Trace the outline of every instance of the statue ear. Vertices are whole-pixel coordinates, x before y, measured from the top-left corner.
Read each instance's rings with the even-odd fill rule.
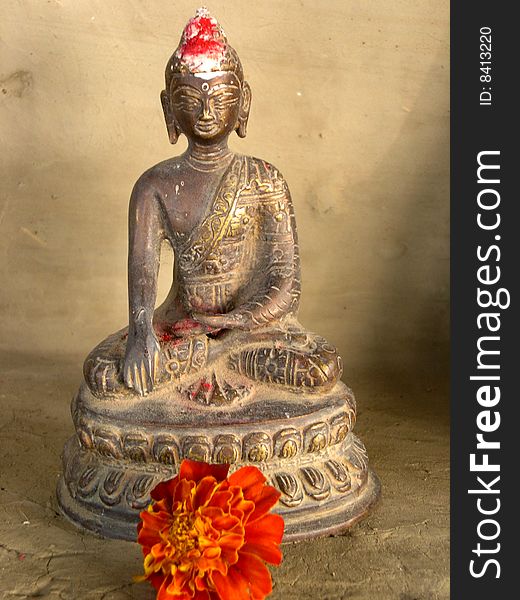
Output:
[[[172,112],[171,107],[169,96],[167,92],[164,89],[161,93],[161,102],[165,119],[167,129],[170,143],[175,144],[179,137],[181,132]]]
[[[244,81],[242,86],[241,103],[239,113],[237,131],[238,136],[243,138],[246,137],[247,128],[247,124],[250,110],[252,93],[251,94],[251,89],[248,83]]]

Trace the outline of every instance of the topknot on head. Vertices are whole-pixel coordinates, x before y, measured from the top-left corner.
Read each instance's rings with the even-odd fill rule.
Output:
[[[169,61],[166,70],[166,76],[167,90],[173,74],[210,74],[214,72],[234,72],[242,82],[243,78],[242,66],[236,52],[228,43],[224,31],[216,19],[211,15],[206,7],[201,7],[196,11],[196,15],[188,21],[183,31],[179,45]]]
[[[190,73],[220,71],[220,66],[225,57],[225,52],[227,44],[225,33],[215,18],[211,16],[207,8],[203,7],[197,10],[196,16],[189,20],[184,29],[180,43],[175,53],[180,65],[185,67]]]

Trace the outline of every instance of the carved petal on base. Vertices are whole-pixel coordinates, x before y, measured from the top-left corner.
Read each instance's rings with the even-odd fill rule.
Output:
[[[335,460],[330,460],[326,462],[326,466],[331,476],[332,482],[334,486],[338,491],[343,492],[349,490],[351,487],[351,478],[347,468],[340,462]]]
[[[306,463],[302,464],[300,455],[282,462],[278,456],[269,461],[256,462],[268,479],[282,494],[275,511],[283,516],[286,524],[284,540],[302,539],[341,531],[364,516],[377,499],[379,492],[379,484],[374,474],[362,465],[361,457],[366,457],[364,446],[352,433],[343,443],[330,446],[327,450],[308,455]],[[122,461],[82,448],[76,438],[71,438],[65,448],[63,458],[65,475],[58,484],[58,498],[61,509],[75,523],[109,537],[134,540],[138,514],[150,501],[150,492],[159,481],[171,478],[175,473],[176,466],[165,465],[179,450],[165,437],[153,450],[154,456],[163,462]],[[238,440],[234,436],[220,435],[214,442],[219,458],[231,461],[233,470],[247,463],[240,457]],[[272,456],[269,443],[258,431],[249,435],[247,458],[256,460],[262,456]],[[187,449],[206,460],[209,456],[209,447],[205,436],[194,436],[188,440]],[[292,439],[293,432],[288,432],[287,439]]]
[[[278,488],[281,492],[280,502],[286,506],[291,507],[299,506],[303,499],[303,493],[301,485],[296,477],[289,473],[278,473],[275,477],[276,483]]]
[[[321,471],[313,467],[306,467],[301,469],[301,472],[303,476],[304,488],[307,494],[312,498],[316,500],[322,500],[326,498],[330,495],[330,483]]]
[[[211,451],[208,439],[204,436],[194,436],[185,438],[183,446],[183,457],[186,458],[203,462],[210,462]]]
[[[57,492],[61,509],[75,523],[108,537],[134,539],[138,514],[150,501],[150,492],[156,484],[175,475],[183,458],[231,465],[231,471],[252,463],[262,470],[266,477],[282,493],[276,511],[285,518],[285,540],[302,539],[341,531],[363,516],[376,501],[379,491],[378,479],[368,468],[368,459],[364,446],[351,430],[355,420],[355,401],[352,392],[341,381],[330,391],[315,395],[275,394],[271,389],[257,390],[241,402],[207,404],[193,401],[173,388],[167,392],[159,389],[136,401],[132,395],[113,403],[97,398],[83,384],[72,405],[77,435],[67,442],[63,455],[63,475]]]
[[[299,457],[306,463],[310,455],[320,454],[330,446],[343,444],[354,420],[354,397],[344,384],[338,384],[334,390],[321,398],[313,397],[312,402],[302,404],[296,397],[251,393],[244,402],[208,406],[191,400],[174,390],[170,397],[159,391],[155,391],[136,402],[133,397],[112,403],[96,398],[84,384],[72,403],[77,436],[82,446],[106,457],[134,462],[159,463],[179,466],[181,458],[190,457],[201,460],[220,462],[217,456],[222,452],[227,455],[221,460],[232,463],[242,461],[258,463],[278,459],[290,461]],[[234,439],[230,448],[222,449],[221,436],[229,436]],[[362,457],[353,457],[355,464],[360,464]]]
[[[155,441],[153,448],[153,457],[158,462],[167,465],[171,465],[180,464],[179,455],[180,457],[179,449],[174,439],[170,436],[158,436]]]
[[[251,434],[245,438],[244,443],[243,459],[247,462],[260,463],[266,462],[272,456],[271,444],[271,440],[270,436],[262,432],[257,432]]]
[[[94,434],[94,443],[99,454],[106,457],[112,457],[116,459],[122,458],[121,441],[116,432],[107,430],[98,429]]]
[[[236,436],[227,434],[229,435],[221,435],[216,438],[215,443],[215,448],[213,454],[213,462],[217,463],[234,464],[240,459],[240,454],[241,446],[240,442]]]
[[[99,492],[99,495],[102,502],[108,506],[113,506],[117,504],[121,501],[121,497],[123,493],[125,475],[123,471],[117,470],[109,472],[102,485]]]
[[[134,462],[146,462],[150,454],[149,449],[149,442],[145,437],[137,434],[130,434],[125,437],[124,442],[124,457]]]
[[[284,459],[294,458],[301,450],[302,442],[302,435],[296,428],[288,428],[281,431],[274,436],[274,452],[277,457]]]
[[[150,475],[142,475],[135,480],[132,486],[128,486],[126,497],[129,506],[135,509],[142,510],[150,503],[150,493],[156,482],[156,478]]]
[[[97,475],[97,469],[92,466],[87,466],[79,478],[77,486],[77,493],[82,496],[87,497],[93,495],[97,489],[99,481]]]
[[[352,463],[361,471],[366,470],[368,465],[368,455],[365,447],[359,439],[354,437],[352,445]]]

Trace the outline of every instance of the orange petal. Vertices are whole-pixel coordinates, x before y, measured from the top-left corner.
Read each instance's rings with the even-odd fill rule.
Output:
[[[152,499],[157,501],[166,498],[171,499],[173,495],[176,486],[178,482],[178,477],[175,477],[169,480],[161,482],[151,491],[151,495]]]
[[[258,468],[253,466],[247,466],[239,469],[228,478],[228,481],[231,486],[240,486],[244,491],[245,496],[245,490],[259,483],[265,484],[266,478]]]
[[[270,564],[278,566],[281,562],[283,557],[279,547],[271,543],[247,543],[242,547],[241,552],[245,552],[259,556],[264,561]]]
[[[227,511],[229,508],[230,502],[232,498],[232,493],[228,490],[222,490],[220,487],[219,490],[214,493],[210,499],[209,506],[218,507],[222,509]]]
[[[225,516],[225,514],[222,508],[214,506],[209,506],[201,508],[200,513],[209,519],[212,520]]]
[[[283,519],[280,515],[268,514],[253,522],[247,523],[245,530],[245,536],[246,542],[261,543],[264,541],[270,541],[274,543],[281,543],[284,531],[284,523]]]
[[[152,545],[160,540],[159,532],[162,531],[167,524],[163,524],[162,522],[158,522],[151,516],[143,516],[143,526],[140,530],[138,536],[138,540],[140,544],[148,543],[147,540],[153,539]]]
[[[156,544],[163,541],[160,534],[157,530],[147,528],[143,528],[140,533],[138,537],[138,542],[141,546],[145,546],[150,548]]]
[[[240,520],[236,517],[229,515],[223,515],[217,517],[213,519],[212,524],[214,528],[220,531],[225,530],[232,530],[235,526],[240,524]]]
[[[249,584],[251,597],[257,600],[261,600],[272,591],[272,582],[270,573],[263,561],[256,556],[245,552],[241,552],[237,563],[233,567],[233,569],[238,569]]]
[[[220,572],[223,576],[227,575],[228,569],[228,563],[223,560],[221,556],[213,559],[208,559],[203,556],[196,562],[196,568],[201,571],[214,570],[214,572]]]
[[[229,565],[234,565],[238,560],[239,552],[238,554],[238,549],[234,548],[226,548],[222,547],[221,557],[224,562]],[[241,544],[240,548],[243,546]]]
[[[152,585],[156,590],[159,590],[164,580],[164,575],[155,573],[152,573],[148,578]]]
[[[218,484],[217,483],[214,477],[207,476],[202,478],[197,485],[193,502],[193,507],[195,510],[201,506],[205,504],[210,500],[212,495],[215,491]]]
[[[144,511],[140,514],[144,527],[155,530],[160,530],[169,523],[171,519],[171,515],[163,511],[159,512],[154,512]]]
[[[211,577],[212,581],[218,593],[221,600],[249,600],[250,596],[249,595],[247,582],[238,570],[230,568],[226,577],[217,572],[212,572]]]
[[[170,515],[172,511],[172,498],[163,498],[155,501],[151,505],[151,511],[155,513],[165,513],[166,515]]]
[[[138,541],[141,545],[148,544],[151,539],[155,540],[149,545],[153,545],[160,540],[159,529],[153,526],[147,525],[143,525],[140,530],[138,536]]]
[[[171,577],[169,576],[165,578],[164,578],[161,585],[160,586],[157,590],[157,595],[156,600],[172,600],[172,596],[171,595],[168,591],[169,584],[171,583]]]
[[[191,481],[187,479],[181,479],[178,484],[173,495],[173,499],[174,503],[179,502],[185,501],[191,498],[191,491],[195,486],[195,482]],[[175,510],[174,505],[171,510]]]
[[[197,576],[194,579],[195,587],[196,591],[203,591],[207,589],[207,583],[205,579],[205,577]]]
[[[259,497],[255,502],[255,509],[249,518],[249,522],[255,521],[257,519],[268,513],[271,508],[276,505],[281,495],[281,493],[272,486],[264,486]]]
[[[218,543],[221,548],[230,549],[237,549],[243,544],[244,540],[244,536],[240,533],[229,533],[220,537],[217,543]]]
[[[202,554],[206,559],[211,560],[219,558],[221,555],[221,548],[218,546],[210,546],[206,548],[205,548]]]
[[[197,482],[207,476],[212,476],[219,482],[226,479],[229,469],[229,464],[208,464],[208,463],[184,459],[181,464],[179,472],[179,478],[191,480]]]
[[[144,529],[139,536],[138,542],[143,548],[143,554],[146,556],[154,545],[162,541],[159,536],[147,532],[143,533]]]
[[[190,596],[185,588],[190,578],[190,573],[184,572],[179,569],[177,569],[171,580],[167,590],[170,595],[175,597],[175,599],[179,598],[185,598],[189,600]]]
[[[237,516],[242,522],[247,522],[250,516],[253,512],[255,508],[255,502],[248,500],[240,500],[235,502],[231,508],[230,512],[233,516]]]

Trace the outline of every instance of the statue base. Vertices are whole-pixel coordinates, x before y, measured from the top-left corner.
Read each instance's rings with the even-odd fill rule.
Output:
[[[281,392],[278,396],[272,387],[263,386],[253,397],[222,406],[207,406],[169,388],[158,390],[142,398],[130,393],[123,396],[97,398],[84,384],[71,405],[76,434],[66,443],[63,455],[63,474],[58,483],[58,500],[62,512],[76,524],[105,537],[135,541],[139,513],[150,503],[150,492],[160,481],[174,477],[183,458],[220,463],[231,463],[231,471],[250,463],[262,470],[271,485],[280,490],[281,498],[275,509],[285,520],[284,542],[339,533],[364,517],[377,500],[380,492],[379,480],[369,468],[365,447],[352,431],[355,420],[355,403],[353,393],[340,381],[328,394],[298,394]]]

